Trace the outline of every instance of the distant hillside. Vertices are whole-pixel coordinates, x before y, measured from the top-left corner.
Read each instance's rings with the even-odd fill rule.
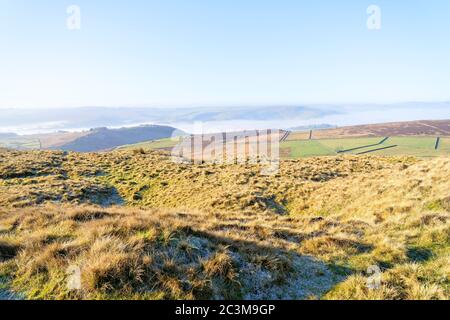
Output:
[[[19,150],[35,149],[39,149],[39,141],[38,139],[34,139],[27,137],[21,136],[14,133],[0,133],[0,148],[7,148]]]
[[[319,124],[315,125],[308,125],[292,127],[287,130],[292,131],[297,131],[299,132],[313,130],[325,129],[329,129],[336,128],[336,126],[335,125],[325,124]]]
[[[124,145],[137,143],[145,141],[167,138],[172,136],[173,132],[178,129],[167,126],[157,126],[153,125],[149,126],[143,126],[128,128],[113,129],[101,128],[93,129],[88,133],[74,140],[56,147],[50,148],[67,151],[86,152],[92,152],[110,149],[113,148]]]
[[[0,133],[0,139],[5,139],[16,138],[18,135],[14,133]]]
[[[424,120],[422,121],[396,122],[376,124],[372,124],[349,126],[332,129],[315,130],[313,133],[313,139],[337,138],[348,137],[373,137],[404,136],[450,136],[450,120]],[[310,133],[292,133],[288,140],[308,139]]]

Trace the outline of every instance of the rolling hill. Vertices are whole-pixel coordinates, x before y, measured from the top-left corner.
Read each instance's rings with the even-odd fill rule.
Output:
[[[331,129],[313,130],[313,139],[343,138],[356,137],[369,137],[374,136],[378,137],[399,136],[450,136],[450,120],[423,120],[419,121],[397,122],[388,123],[370,124],[342,127]],[[292,140],[309,139],[309,132],[306,133],[302,132],[297,133],[293,132],[290,136],[288,140]]]
[[[178,134],[184,134],[179,130],[168,126],[146,125],[140,126],[115,129],[101,128],[97,128],[86,131],[72,132],[61,131],[50,133],[28,135],[6,134],[0,135],[0,146],[19,150],[34,149],[56,150],[86,152],[102,151],[114,148],[119,146],[137,143],[152,140],[156,140],[171,137],[174,132]]]
[[[379,155],[407,155],[422,157],[434,157],[450,155],[450,119],[440,121],[420,121],[365,125],[328,129],[310,129],[306,132],[302,131],[286,132],[273,130],[276,140],[280,139],[280,155],[285,158],[299,158],[319,156],[331,156],[343,153],[351,154],[372,153]],[[148,150],[170,150],[181,142],[174,139],[162,139],[123,146],[118,149],[126,150],[141,149]],[[235,142],[238,146],[255,144],[255,132],[259,133],[259,141],[266,139],[264,130],[257,131],[246,131],[226,133],[237,140]],[[207,160],[209,152],[207,148],[213,136],[220,138],[223,134],[205,134],[201,136],[197,135],[190,138],[195,140],[204,139],[203,154],[198,149],[195,158]],[[190,146],[191,142],[185,140],[183,145]]]
[[[176,130],[175,128],[164,126],[158,126],[153,125],[149,126],[143,126],[128,128],[114,129],[100,128],[92,130],[88,133],[70,142],[54,147],[50,147],[53,149],[68,151],[88,152],[105,150],[114,148],[123,145],[140,142],[148,140],[154,140],[171,137]]]

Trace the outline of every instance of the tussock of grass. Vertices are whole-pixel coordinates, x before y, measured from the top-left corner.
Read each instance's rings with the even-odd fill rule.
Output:
[[[214,276],[216,275],[225,277],[230,280],[233,280],[235,276],[234,263],[233,259],[228,252],[222,250],[215,253],[214,256],[206,260],[202,263],[204,271],[210,276]]]
[[[367,286],[367,278],[362,275],[355,275],[351,276],[345,281],[334,288],[331,292],[326,295],[326,298],[331,299],[387,300],[385,299],[398,300],[448,300],[449,274],[448,266],[450,262],[448,256],[439,259],[427,264],[409,263],[402,264],[386,271],[382,275],[381,287],[376,289],[369,289]],[[447,271],[441,275],[440,271]]]

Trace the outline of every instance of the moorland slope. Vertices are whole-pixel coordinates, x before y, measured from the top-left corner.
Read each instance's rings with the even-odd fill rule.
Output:
[[[2,150],[0,154],[0,275],[2,286],[28,299],[130,298],[135,299],[228,299],[303,299],[312,298],[335,299],[449,299],[450,159],[446,157],[424,160],[408,157],[339,156],[282,161],[279,174],[271,176],[261,175],[260,166],[243,164],[226,165],[174,163],[168,154],[141,150],[102,153],[24,152]],[[377,265],[382,272],[380,288],[367,288],[368,270]],[[66,284],[72,268],[80,270],[81,290],[69,290]]]

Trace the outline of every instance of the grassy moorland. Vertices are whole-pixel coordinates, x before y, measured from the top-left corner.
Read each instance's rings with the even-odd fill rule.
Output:
[[[272,176],[261,175],[259,165],[176,164],[167,154],[143,150],[102,153],[22,152],[2,150],[0,154],[0,288],[29,299],[268,299],[450,299],[450,247],[450,157],[441,157],[425,160],[412,157],[338,156],[282,161],[279,174]],[[368,268],[376,264],[382,271],[380,288],[367,288]],[[81,290],[67,289],[68,272],[72,267],[80,268]]]
[[[383,142],[384,137],[362,137],[342,138],[307,140],[289,140],[281,143],[281,153],[287,158],[293,158],[293,159],[318,156],[329,156],[336,155],[343,151],[347,154],[357,154],[363,152],[368,152],[377,149],[387,147],[393,147],[387,149],[379,150],[371,153],[378,156],[405,156],[428,157],[450,156],[450,137],[441,138],[438,149],[435,149],[436,143],[436,137],[406,136],[395,136],[389,138]]]

